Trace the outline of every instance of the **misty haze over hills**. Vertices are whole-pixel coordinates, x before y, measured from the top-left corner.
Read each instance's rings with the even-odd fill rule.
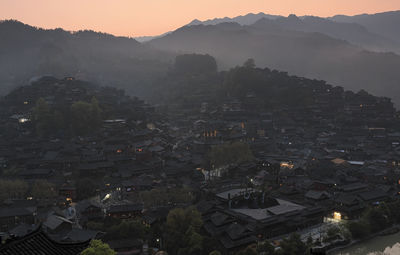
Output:
[[[252,25],[261,20],[265,20],[265,22],[270,22],[270,26],[275,26],[283,29],[308,32],[319,32],[340,39],[345,40],[351,43],[376,51],[389,51],[400,52],[400,36],[396,24],[400,23],[400,12],[391,12],[373,15],[345,16],[335,16],[331,18],[323,18],[312,16],[304,16],[298,17],[295,15],[290,15],[286,17],[275,15],[270,15],[262,13],[256,14],[248,14],[244,16],[240,16],[233,18],[224,18],[202,21],[194,20],[186,26],[201,25],[216,25],[222,23],[233,22],[242,25]]]
[[[397,70],[400,65],[400,56],[393,53],[387,53],[383,51],[398,51],[400,44],[393,40],[371,32],[361,25],[353,23],[343,23],[315,17],[297,17],[293,15],[286,18],[280,17],[273,19],[263,18],[251,25],[241,25],[237,23],[220,23],[216,25],[192,25],[181,28],[164,37],[153,40],[149,43],[159,49],[181,53],[188,52],[208,53],[216,57],[221,67],[226,68],[234,66],[244,62],[248,58],[254,58],[259,66],[267,66],[274,69],[283,70],[296,75],[326,80],[333,84],[356,90],[365,89],[382,96],[392,96],[400,93],[399,85],[400,75]],[[394,97],[394,101],[399,103],[399,98]]]
[[[105,85],[117,86],[142,97],[151,98],[156,82],[171,68],[172,60],[179,53],[207,53],[216,57],[221,70],[240,65],[248,58],[254,58],[258,66],[281,70],[295,75],[326,80],[332,84],[355,90],[365,89],[379,96],[391,96],[398,105],[400,101],[399,74],[400,58],[400,36],[395,27],[400,23],[400,12],[389,12],[371,15],[347,16],[336,16],[329,18],[267,15],[263,13],[246,15],[237,17],[208,20],[203,22],[195,20],[186,26],[160,36],[139,38],[143,43],[131,38],[117,37],[107,34],[90,31],[68,32],[61,29],[49,30],[39,29],[14,21],[0,22],[0,93],[3,94],[13,88],[29,81],[32,77],[44,75],[53,75],[58,77],[71,76]]]
[[[134,39],[122,37],[117,37],[107,34],[90,31],[80,31],[72,33],[61,29],[50,30],[38,29],[16,21],[5,21],[0,23],[0,93],[3,94],[13,87],[19,86],[36,76],[51,75],[58,77],[72,76],[105,85],[121,87],[140,96],[142,88],[149,84],[157,75],[166,72],[170,55],[141,44]]]
[[[227,22],[233,22],[237,23],[241,25],[251,25],[263,18],[274,19],[276,19],[283,16],[275,15],[271,15],[260,12],[260,13],[256,14],[250,13],[246,15],[236,17],[232,18],[227,17],[223,18],[219,18],[211,19],[205,21],[201,21],[196,19],[189,23],[188,26],[193,25],[201,25],[199,24],[208,25],[214,25]]]
[[[374,33],[382,35],[395,41],[400,42],[400,34],[399,30],[400,18],[400,11],[392,11],[388,12],[373,14],[365,14],[353,16],[349,16],[339,15],[330,18],[331,20],[339,22],[356,23],[362,25],[370,31]]]

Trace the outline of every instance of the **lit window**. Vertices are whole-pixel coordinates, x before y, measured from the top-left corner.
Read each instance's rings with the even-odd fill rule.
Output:
[[[340,212],[334,212],[333,217],[335,220],[341,220],[342,216]]]
[[[29,121],[29,119],[25,118],[20,118],[19,121],[19,123],[24,123]]]
[[[294,168],[294,164],[290,162],[281,162],[280,167],[285,168],[293,169]]]

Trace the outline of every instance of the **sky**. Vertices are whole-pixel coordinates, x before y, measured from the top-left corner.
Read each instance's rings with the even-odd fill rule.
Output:
[[[72,31],[87,29],[109,33],[116,35],[133,37],[151,35],[158,35],[178,28],[190,22],[194,19],[204,20],[223,17],[233,17],[246,14],[263,12],[268,14],[283,15],[295,14],[299,16],[306,15],[311,15],[323,17],[332,16],[338,14],[352,15],[366,13],[374,13],[395,10],[400,10],[400,0],[0,0],[0,20],[9,19],[15,19],[30,25],[45,28],[61,28]]]

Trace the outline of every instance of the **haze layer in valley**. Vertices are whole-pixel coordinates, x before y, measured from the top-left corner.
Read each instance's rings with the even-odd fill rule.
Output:
[[[33,77],[48,75],[59,77],[72,76],[101,84],[119,87],[137,95],[151,99],[155,88],[163,90],[169,89],[160,85],[160,78],[171,69],[174,56],[183,53],[206,53],[216,57],[220,71],[241,64],[249,58],[255,59],[257,66],[285,71],[295,75],[325,80],[331,84],[354,90],[366,89],[376,95],[392,97],[397,105],[400,103],[400,74],[398,70],[400,66],[400,37],[396,29],[400,23],[400,12],[389,12],[371,15],[347,16],[336,16],[329,18],[289,16],[285,17],[260,13],[230,18],[215,19],[202,22],[195,20],[186,26],[158,37],[140,38],[143,43],[131,38],[117,37],[107,34],[90,31],[70,32],[61,29],[51,30],[38,29],[15,21],[5,21],[0,24],[0,93],[4,94],[12,88],[27,82]]]
[[[329,19],[323,19],[315,17],[297,17],[293,15],[286,18],[280,17],[272,19],[264,17],[250,25],[244,25],[234,22],[225,22],[214,25],[204,25],[197,21],[197,25],[190,24],[175,31],[163,37],[150,41],[151,45],[160,49],[179,53],[188,52],[208,53],[216,57],[220,65],[224,68],[231,67],[243,62],[249,58],[254,58],[258,66],[267,66],[274,69],[283,70],[296,75],[326,80],[330,83],[354,90],[366,89],[378,95],[394,97],[394,101],[398,104],[400,99],[395,97],[399,92],[400,75],[397,71],[400,64],[400,56],[396,54],[400,45],[395,39],[376,34],[360,24],[336,22]],[[400,16],[400,12],[395,13]]]

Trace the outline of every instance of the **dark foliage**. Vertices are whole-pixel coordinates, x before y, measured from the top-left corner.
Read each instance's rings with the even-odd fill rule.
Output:
[[[216,61],[213,57],[209,55],[193,54],[186,54],[184,55],[180,55],[176,57],[175,62],[174,71],[179,74],[194,75],[198,74],[217,73],[217,65]]]

